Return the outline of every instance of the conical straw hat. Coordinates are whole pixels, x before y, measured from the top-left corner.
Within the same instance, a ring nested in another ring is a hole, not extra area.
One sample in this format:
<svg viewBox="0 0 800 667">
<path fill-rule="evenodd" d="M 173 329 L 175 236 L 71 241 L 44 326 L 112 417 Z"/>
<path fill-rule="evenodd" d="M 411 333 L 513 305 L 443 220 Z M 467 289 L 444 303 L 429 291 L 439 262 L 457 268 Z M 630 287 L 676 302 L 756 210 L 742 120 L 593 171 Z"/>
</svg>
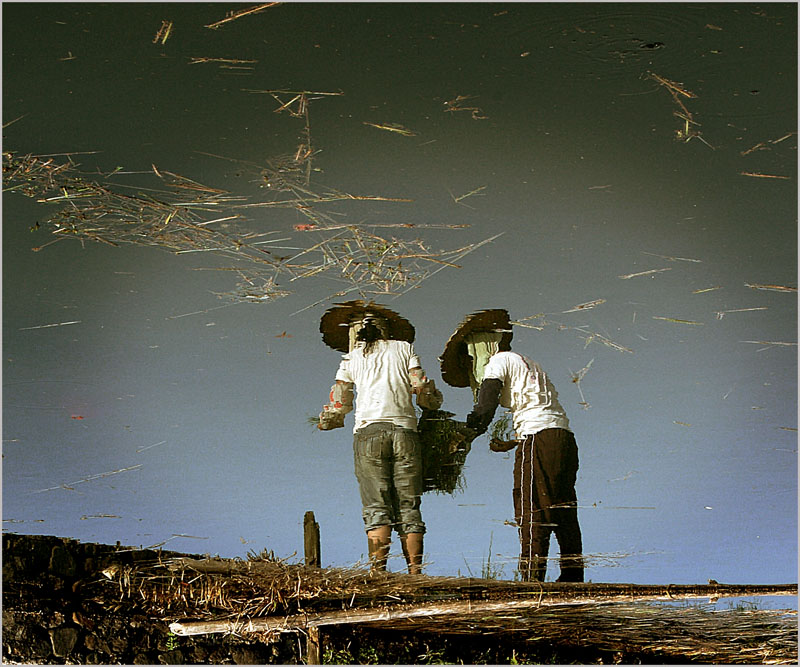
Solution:
<svg viewBox="0 0 800 667">
<path fill-rule="evenodd" d="M 446 343 L 444 351 L 439 358 L 442 378 L 449 386 L 460 387 L 470 387 L 469 369 L 471 368 L 471 361 L 467 351 L 465 339 L 469 334 L 480 332 L 497 332 L 503 334 L 500 345 L 500 349 L 507 349 L 513 336 L 508 312 L 504 309 L 490 309 L 476 312 L 464 319 L 457 329 Z"/>
<path fill-rule="evenodd" d="M 389 327 L 388 339 L 413 342 L 415 337 L 415 329 L 410 322 L 395 312 L 381 305 L 360 300 L 355 300 L 347 302 L 336 304 L 323 315 L 320 321 L 320 330 L 324 344 L 334 349 L 345 353 L 349 351 L 349 326 L 351 322 L 362 317 L 367 313 L 373 313 L 386 319 Z"/>
</svg>

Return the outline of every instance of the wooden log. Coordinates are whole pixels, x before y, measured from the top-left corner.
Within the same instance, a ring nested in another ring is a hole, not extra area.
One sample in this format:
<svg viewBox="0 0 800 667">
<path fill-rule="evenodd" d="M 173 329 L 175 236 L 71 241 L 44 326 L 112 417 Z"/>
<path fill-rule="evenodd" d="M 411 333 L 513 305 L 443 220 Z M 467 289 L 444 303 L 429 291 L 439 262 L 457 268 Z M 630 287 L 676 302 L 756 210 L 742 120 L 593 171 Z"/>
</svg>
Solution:
<svg viewBox="0 0 800 667">
<path fill-rule="evenodd" d="M 170 631 L 179 636 L 225 633 L 280 631 L 291 631 L 316 627 L 374 622 L 385 622 L 402 619 L 436 617 L 459 614 L 477 614 L 566 605 L 654 600 L 666 600 L 751 595 L 797 595 L 797 585 L 776 586 L 698 585 L 639 586 L 633 585 L 599 585 L 591 595 L 592 584 L 579 585 L 586 589 L 585 593 L 577 596 L 569 590 L 572 585 L 564 585 L 564 593 L 559 595 L 553 588 L 530 593 L 527 599 L 479 600 L 463 600 L 438 603 L 400 604 L 381 609 L 371 608 L 293 615 L 282 617 L 263 617 L 240 621 L 231 620 L 174 622 L 170 626 Z"/>
<path fill-rule="evenodd" d="M 304 516 L 304 542 L 305 564 L 308 567 L 313 567 L 317 568 L 321 567 L 320 529 L 318 524 L 312 511 L 307 511 Z"/>
</svg>

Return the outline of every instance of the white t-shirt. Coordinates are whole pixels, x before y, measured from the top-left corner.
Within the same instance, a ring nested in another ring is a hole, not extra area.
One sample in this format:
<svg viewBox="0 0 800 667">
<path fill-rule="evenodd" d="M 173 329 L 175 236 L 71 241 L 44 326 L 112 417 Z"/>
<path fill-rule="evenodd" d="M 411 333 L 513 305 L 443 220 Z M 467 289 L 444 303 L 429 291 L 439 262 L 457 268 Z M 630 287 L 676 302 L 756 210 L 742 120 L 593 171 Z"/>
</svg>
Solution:
<svg viewBox="0 0 800 667">
<path fill-rule="evenodd" d="M 336 380 L 353 383 L 357 391 L 354 432 L 365 425 L 375 422 L 390 422 L 401 427 L 417 431 L 417 418 L 412 400 L 412 386 L 409 371 L 422 365 L 410 342 L 394 340 L 380 340 L 375 342 L 370 353 L 364 356 L 364 345 L 359 345 L 343 357 L 336 375 Z"/>
<path fill-rule="evenodd" d="M 500 398 L 500 405 L 513 411 L 513 424 L 518 436 L 533 435 L 547 428 L 560 428 L 569 430 L 569 421 L 563 408 L 558 401 L 558 394 L 546 374 L 537 363 L 526 357 L 514 352 L 507 351 L 494 354 L 485 367 L 483 379 L 496 379 L 504 382 Z"/>
</svg>

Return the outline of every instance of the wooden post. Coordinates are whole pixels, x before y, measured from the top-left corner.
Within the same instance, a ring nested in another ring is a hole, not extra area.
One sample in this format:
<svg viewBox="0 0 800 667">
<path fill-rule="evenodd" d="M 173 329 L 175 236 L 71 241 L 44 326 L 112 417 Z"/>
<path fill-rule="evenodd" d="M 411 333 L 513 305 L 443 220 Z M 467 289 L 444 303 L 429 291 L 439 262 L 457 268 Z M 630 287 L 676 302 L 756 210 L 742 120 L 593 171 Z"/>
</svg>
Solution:
<svg viewBox="0 0 800 667">
<path fill-rule="evenodd" d="M 319 627 L 313 626 L 309 626 L 306 631 L 307 632 L 306 649 L 306 665 L 322 665 L 322 644 Z"/>
<path fill-rule="evenodd" d="M 320 568 L 321 566 L 320 529 L 312 511 L 307 511 L 304 516 L 304 538 L 305 566 Z"/>
</svg>

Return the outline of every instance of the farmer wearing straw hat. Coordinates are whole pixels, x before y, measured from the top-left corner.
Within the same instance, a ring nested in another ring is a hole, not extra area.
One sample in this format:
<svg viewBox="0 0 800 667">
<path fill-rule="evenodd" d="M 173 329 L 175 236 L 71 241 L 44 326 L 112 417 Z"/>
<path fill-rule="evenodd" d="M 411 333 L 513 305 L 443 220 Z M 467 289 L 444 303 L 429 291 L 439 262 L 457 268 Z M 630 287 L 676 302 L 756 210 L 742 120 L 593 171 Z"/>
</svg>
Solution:
<svg viewBox="0 0 800 667">
<path fill-rule="evenodd" d="M 492 439 L 489 447 L 494 451 L 507 451 L 516 446 L 513 499 L 521 546 L 519 568 L 523 580 L 544 581 L 551 532 L 555 533 L 560 549 L 560 582 L 582 582 L 584 578 L 581 535 L 577 514 L 577 500 L 574 486 L 578 468 L 578 449 L 565 412 L 558 401 L 557 392 L 546 374 L 536 362 L 509 349 L 512 335 L 508 312 L 502 309 L 478 311 L 466 318 L 449 340 L 440 359 L 443 380 L 454 387 L 472 387 L 475 405 L 466 420 L 467 426 L 481 434 L 486 432 L 499 404 L 512 410 L 514 428 L 519 439 L 505 442 Z"/>
<path fill-rule="evenodd" d="M 371 568 L 375 571 L 385 571 L 389 552 L 392 528 L 398 532 L 410 574 L 421 574 L 424 525 L 420 509 L 423 490 L 422 455 L 412 395 L 416 395 L 417 405 L 424 410 L 437 410 L 442 404 L 442 395 L 425 375 L 412 344 L 415 334 L 413 326 L 395 312 L 376 304 L 352 301 L 335 305 L 323 315 L 320 325 L 323 341 L 332 348 L 344 352 L 329 399 L 319 417 L 318 429 L 325 430 L 343 427 L 345 415 L 353 409 L 353 387 L 358 395 L 355 413 L 354 440 L 355 473 L 359 483 Z"/>
</svg>

